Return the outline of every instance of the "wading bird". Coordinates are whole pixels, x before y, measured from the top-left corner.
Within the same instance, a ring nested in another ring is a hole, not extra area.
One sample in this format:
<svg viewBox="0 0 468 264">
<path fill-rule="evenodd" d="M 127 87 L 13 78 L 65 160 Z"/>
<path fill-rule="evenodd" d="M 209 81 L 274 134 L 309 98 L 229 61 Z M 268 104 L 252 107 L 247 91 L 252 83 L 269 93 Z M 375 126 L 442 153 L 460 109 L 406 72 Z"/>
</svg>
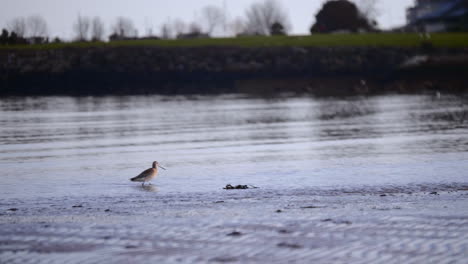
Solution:
<svg viewBox="0 0 468 264">
<path fill-rule="evenodd" d="M 152 168 L 150 168 L 144 171 L 137 176 L 130 179 L 131 181 L 138 182 L 143 182 L 142 185 L 143 186 L 146 181 L 149 181 L 157 176 L 158 168 L 156 167 L 159 167 L 165 170 L 167 170 L 165 168 L 160 165 L 159 165 L 157 161 L 154 161 L 152 165 Z"/>
</svg>

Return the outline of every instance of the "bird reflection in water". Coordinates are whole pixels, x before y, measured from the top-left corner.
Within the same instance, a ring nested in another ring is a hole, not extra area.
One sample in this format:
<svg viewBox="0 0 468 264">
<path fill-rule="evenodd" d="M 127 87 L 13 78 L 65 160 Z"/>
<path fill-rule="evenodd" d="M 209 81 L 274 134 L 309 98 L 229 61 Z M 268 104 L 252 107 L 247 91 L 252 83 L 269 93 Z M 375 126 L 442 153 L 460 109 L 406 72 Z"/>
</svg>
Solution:
<svg viewBox="0 0 468 264">
<path fill-rule="evenodd" d="M 158 192 L 158 190 L 157 186 L 153 185 L 145 185 L 141 186 L 137 186 L 136 185 L 137 189 L 142 190 L 148 192 Z"/>
</svg>

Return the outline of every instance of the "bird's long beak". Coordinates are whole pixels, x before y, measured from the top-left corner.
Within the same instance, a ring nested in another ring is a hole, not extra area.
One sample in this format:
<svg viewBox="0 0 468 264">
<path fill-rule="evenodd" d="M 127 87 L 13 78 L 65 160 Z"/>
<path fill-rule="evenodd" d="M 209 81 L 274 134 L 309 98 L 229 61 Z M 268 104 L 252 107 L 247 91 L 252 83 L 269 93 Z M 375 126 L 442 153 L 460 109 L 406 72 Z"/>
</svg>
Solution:
<svg viewBox="0 0 468 264">
<path fill-rule="evenodd" d="M 158 164 L 158 168 L 159 167 L 161 168 L 165 170 L 167 169 Z"/>
</svg>

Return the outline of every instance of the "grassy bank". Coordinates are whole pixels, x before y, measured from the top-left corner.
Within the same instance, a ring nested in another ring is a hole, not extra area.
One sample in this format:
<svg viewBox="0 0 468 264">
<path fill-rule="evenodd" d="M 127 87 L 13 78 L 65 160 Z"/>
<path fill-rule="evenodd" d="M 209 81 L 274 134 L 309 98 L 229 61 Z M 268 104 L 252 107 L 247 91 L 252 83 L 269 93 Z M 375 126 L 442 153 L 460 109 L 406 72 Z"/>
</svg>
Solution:
<svg viewBox="0 0 468 264">
<path fill-rule="evenodd" d="M 71 47 L 108 47 L 131 46 L 181 47 L 227 46 L 251 47 L 274 46 L 323 47 L 331 46 L 335 47 L 339 46 L 358 47 L 374 46 L 381 47 L 413 47 L 420 46 L 424 41 L 429 42 L 436 47 L 468 47 L 468 33 L 447 33 L 431 34 L 429 39 L 422 38 L 419 34 L 397 33 L 381 33 L 379 34 L 319 34 L 304 36 L 274 36 L 268 37 L 262 36 L 230 38 L 196 39 L 184 40 L 144 40 L 118 41 L 109 43 L 105 42 L 83 43 L 68 43 L 21 46 L 0 46 L 0 49 L 55 49 Z"/>
<path fill-rule="evenodd" d="M 468 34 L 439 34 L 432 36 L 432 45 L 421 46 L 423 40 L 417 35 L 401 34 L 343 35 L 321 35 L 302 37 L 261 37 L 230 39 L 212 39 L 157 41 L 129 41 L 106 43 L 80 43 L 23 47 L 0 50 L 0 94 L 19 95 L 67 94 L 74 95 L 121 94 L 175 94 L 250 93 L 307 92 L 321 94 L 361 93 L 373 93 L 391 90 L 400 91 L 434 89 L 450 91 L 466 91 L 468 46 Z M 421 65 L 410 65 L 414 59 L 421 60 Z M 292 86 L 291 80 L 299 80 Z M 400 86 L 399 81 L 409 83 Z M 277 84 L 278 79 L 284 81 Z"/>
</svg>

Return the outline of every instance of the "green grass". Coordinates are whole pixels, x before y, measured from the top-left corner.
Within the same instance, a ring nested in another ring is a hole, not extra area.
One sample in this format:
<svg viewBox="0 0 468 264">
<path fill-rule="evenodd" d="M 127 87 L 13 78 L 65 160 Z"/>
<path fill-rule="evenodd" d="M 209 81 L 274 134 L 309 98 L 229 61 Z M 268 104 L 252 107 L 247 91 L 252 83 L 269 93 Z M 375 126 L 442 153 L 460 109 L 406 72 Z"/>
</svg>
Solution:
<svg viewBox="0 0 468 264">
<path fill-rule="evenodd" d="M 0 47 L 0 49 L 56 49 L 68 47 L 114 47 L 137 46 L 181 47 L 225 46 L 255 47 L 274 46 L 294 46 L 313 47 L 348 46 L 365 47 L 369 46 L 386 47 L 412 47 L 421 45 L 423 40 L 418 34 L 398 33 L 374 33 L 372 34 L 318 34 L 306 36 L 277 36 L 267 37 L 263 36 L 231 38 L 195 39 L 187 40 L 147 40 L 119 41 L 107 43 L 68 43 L 35 45 L 13 46 L 6 46 Z M 468 47 L 468 33 L 441 33 L 437 34 L 432 34 L 429 40 L 435 47 Z"/>
</svg>

